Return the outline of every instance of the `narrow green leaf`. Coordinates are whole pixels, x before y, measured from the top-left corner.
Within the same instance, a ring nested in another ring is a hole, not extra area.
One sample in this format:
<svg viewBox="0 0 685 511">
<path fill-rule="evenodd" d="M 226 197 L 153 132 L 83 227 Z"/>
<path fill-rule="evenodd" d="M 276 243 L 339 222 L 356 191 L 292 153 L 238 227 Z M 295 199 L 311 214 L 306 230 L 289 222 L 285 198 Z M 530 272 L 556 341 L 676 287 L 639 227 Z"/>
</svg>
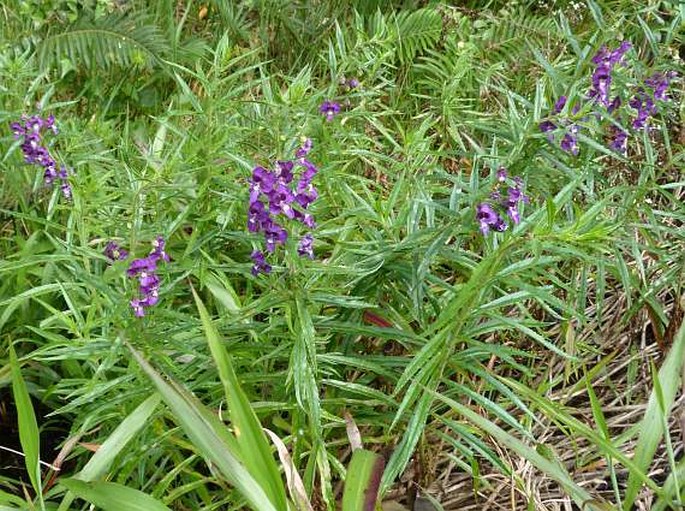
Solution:
<svg viewBox="0 0 685 511">
<path fill-rule="evenodd" d="M 342 504 L 343 511 L 375 511 L 384 463 L 383 457 L 371 451 L 361 449 L 357 449 L 353 453 L 347 472 L 343 497 Z"/>
<path fill-rule="evenodd" d="M 668 415 L 680 386 L 681 372 L 685 350 L 685 322 L 680 328 L 675 337 L 671 349 L 658 373 L 658 380 L 663 400 L 663 406 L 660 406 L 656 386 L 652 391 L 649 398 L 646 411 L 639 428 L 640 434 L 637 442 L 637 446 L 633 461 L 641 471 L 646 472 L 651 464 L 655 453 L 664 433 L 662 425 L 663 414 Z M 628 478 L 623 506 L 624 510 L 631 510 L 643 482 L 638 478 L 637 474 L 631 471 Z"/>
<path fill-rule="evenodd" d="M 173 381 L 167 382 L 132 346 L 128 345 L 129 349 L 140 366 L 157 388 L 163 399 L 172 410 L 174 417 L 201 454 L 213 463 L 221 473 L 244 497 L 255 511 L 287 511 L 287 508 L 275 508 L 263 489 L 240 461 L 240 448 L 235 438 L 227 430 L 224 424 L 205 407 L 188 391 Z"/>
<path fill-rule="evenodd" d="M 40 499 L 42 493 L 42 485 L 39 461 L 40 449 L 40 435 L 35 414 L 26 385 L 21 373 L 21 369 L 12 342 L 9 346 L 10 363 L 12 376 L 12 387 L 15 405 L 17 410 L 20 442 L 24 455 L 26 468 L 33 487 Z"/>
<path fill-rule="evenodd" d="M 134 436 L 147 424 L 152 414 L 161 401 L 159 394 L 153 394 L 139 405 L 117 427 L 102 444 L 92 457 L 75 477 L 83 481 L 92 481 L 104 477 L 115 459 Z M 65 511 L 69 509 L 73 500 L 73 494 L 67 493 L 59 507 L 59 511 Z"/>
<path fill-rule="evenodd" d="M 203 303 L 193 288 L 191 288 L 193 293 L 210 349 L 217 366 L 220 378 L 223 384 L 235 437 L 240 447 L 241 458 L 248 470 L 265 491 L 276 508 L 287 509 L 287 501 L 285 489 L 276 463 L 260 423 L 241 387 L 230 358 L 221 343 L 219 336 Z"/>
<path fill-rule="evenodd" d="M 161 502 L 149 495 L 140 491 L 120 484 L 108 482 L 87 482 L 76 479 L 60 479 L 59 482 L 78 497 L 91 503 L 105 511 L 172 511 Z"/>
</svg>

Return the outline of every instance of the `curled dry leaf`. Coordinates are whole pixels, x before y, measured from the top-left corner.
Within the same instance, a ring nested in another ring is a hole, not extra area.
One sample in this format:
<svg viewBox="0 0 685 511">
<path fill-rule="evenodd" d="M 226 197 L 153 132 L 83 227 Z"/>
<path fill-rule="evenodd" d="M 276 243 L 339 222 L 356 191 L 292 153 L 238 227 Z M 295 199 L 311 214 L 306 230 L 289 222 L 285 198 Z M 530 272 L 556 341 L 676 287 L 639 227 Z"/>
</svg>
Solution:
<svg viewBox="0 0 685 511">
<path fill-rule="evenodd" d="M 263 428 L 276 447 L 280 460 L 283 466 L 289 491 L 297 506 L 298 510 L 303 511 L 314 511 L 310 502 L 302 480 L 293 463 L 287 448 L 281 439 L 273 432 L 266 428 Z"/>
</svg>

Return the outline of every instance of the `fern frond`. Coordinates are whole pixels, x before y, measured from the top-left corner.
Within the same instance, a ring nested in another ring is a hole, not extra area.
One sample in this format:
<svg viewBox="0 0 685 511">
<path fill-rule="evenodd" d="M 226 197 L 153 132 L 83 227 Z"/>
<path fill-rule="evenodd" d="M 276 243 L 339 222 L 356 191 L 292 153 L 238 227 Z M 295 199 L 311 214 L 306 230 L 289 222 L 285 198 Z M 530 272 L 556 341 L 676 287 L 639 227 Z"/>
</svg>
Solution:
<svg viewBox="0 0 685 511">
<path fill-rule="evenodd" d="M 62 59 L 68 59 L 87 68 L 96 67 L 106 69 L 115 66 L 127 67 L 132 65 L 143 66 L 150 68 L 161 65 L 172 52 L 172 48 L 157 26 L 114 13 L 95 20 L 88 17 L 81 18 L 61 32 L 48 35 L 38 46 L 37 51 L 39 65 L 44 69 L 59 66 Z"/>
<path fill-rule="evenodd" d="M 433 48 L 439 40 L 442 32 L 442 17 L 436 10 L 429 8 L 426 8 L 411 12 L 404 11 L 397 15 L 396 20 L 397 37 L 399 46 L 399 55 L 400 61 L 404 64 L 413 60 L 418 53 L 421 53 Z"/>
</svg>

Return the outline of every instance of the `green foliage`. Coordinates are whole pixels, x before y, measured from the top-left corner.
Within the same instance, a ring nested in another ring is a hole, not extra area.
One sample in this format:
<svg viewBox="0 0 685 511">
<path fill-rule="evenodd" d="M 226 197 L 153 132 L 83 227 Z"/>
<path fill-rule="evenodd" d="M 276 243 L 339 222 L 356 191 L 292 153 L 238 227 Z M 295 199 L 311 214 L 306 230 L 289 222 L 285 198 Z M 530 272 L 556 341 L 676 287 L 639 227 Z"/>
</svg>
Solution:
<svg viewBox="0 0 685 511">
<path fill-rule="evenodd" d="M 683 463 L 675 446 L 673 408 L 680 389 L 685 210 L 682 199 L 682 103 L 676 79 L 647 132 L 632 132 L 626 157 L 610 149 L 610 129 L 632 121 L 605 111 L 598 119 L 584 110 L 572 119 L 582 125 L 578 157 L 564 152 L 539 129 L 560 95 L 584 102 L 592 70 L 591 56 L 603 45 L 629 38 L 635 48 L 611 85 L 627 101 L 638 83 L 655 71 L 677 70 L 683 12 L 667 2 L 590 1 L 582 10 L 570 2 L 356 2 L 257 1 L 48 3 L 32 17 L 18 9 L 0 8 L 0 126 L 0 326 L 0 424 L 12 424 L 0 445 L 18 452 L 0 475 L 0 508 L 105 509 L 122 500 L 152 509 L 371 509 L 393 492 L 425 494 L 438 479 L 459 477 L 465 507 L 498 496 L 504 480 L 515 507 L 535 509 L 541 499 L 586 509 L 627 508 L 653 501 L 654 509 L 676 509 L 682 499 Z M 253 276 L 250 255 L 264 240 L 247 229 L 248 180 L 253 167 L 291 159 L 305 136 L 314 140 L 309 158 L 317 167 L 313 261 L 296 253 L 304 226 L 293 227 L 286 243 L 269 256 L 271 274 Z M 26 165 L 8 124 L 37 110 L 56 116 L 59 134 L 50 138 L 49 153 L 71 168 L 72 201 L 65 201 L 36 166 Z M 500 165 L 525 182 L 521 223 L 483 237 L 474 208 L 511 184 L 496 184 Z M 165 237 L 171 261 L 159 266 L 159 302 L 142 319 L 132 316 L 130 304 L 140 284 L 125 274 L 131 259 L 145 257 L 157 235 Z M 111 239 L 130 252 L 128 261 L 109 261 L 102 252 Z M 329 123 L 318 111 L 324 99 L 340 102 L 342 111 Z"/>
<path fill-rule="evenodd" d="M 49 33 L 39 44 L 37 50 L 38 63 L 41 68 L 59 67 L 65 59 L 76 68 L 93 68 L 106 69 L 112 66 L 148 68 L 156 66 L 163 67 L 171 52 L 171 48 L 159 29 L 154 24 L 147 24 L 142 20 L 119 14 L 114 14 L 96 19 L 84 16 L 57 32 Z M 62 74 L 69 70 L 62 67 Z"/>
</svg>

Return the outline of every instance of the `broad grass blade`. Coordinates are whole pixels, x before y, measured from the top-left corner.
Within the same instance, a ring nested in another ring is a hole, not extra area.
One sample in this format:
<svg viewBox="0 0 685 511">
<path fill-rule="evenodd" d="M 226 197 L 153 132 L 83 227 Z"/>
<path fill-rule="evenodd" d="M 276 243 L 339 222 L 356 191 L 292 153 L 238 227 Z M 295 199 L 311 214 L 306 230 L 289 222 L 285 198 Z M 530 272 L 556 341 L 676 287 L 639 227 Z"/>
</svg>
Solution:
<svg viewBox="0 0 685 511">
<path fill-rule="evenodd" d="M 117 483 L 105 482 L 87 482 L 75 479 L 61 479 L 60 484 L 64 486 L 78 497 L 91 503 L 105 511 L 172 511 L 167 506 L 151 496 L 138 490 Z"/>
<path fill-rule="evenodd" d="M 278 509 L 287 509 L 287 500 L 284 485 L 270 447 L 258 419 L 241 387 L 230 358 L 220 341 L 219 336 L 203 303 L 195 291 L 191 287 L 210 349 L 217 366 L 220 378 L 223 384 L 229 410 L 232 425 L 241 454 L 242 461 L 254 478 L 266 492 L 274 506 Z"/>
<path fill-rule="evenodd" d="M 130 344 L 129 349 L 143 370 L 157 388 L 166 404 L 170 407 L 176 420 L 202 455 L 213 463 L 224 477 L 243 495 L 250 507 L 256 511 L 287 511 L 287 508 L 275 508 L 265 491 L 253 477 L 241 461 L 239 444 L 222 423 L 189 392 L 178 384 L 166 381 Z"/>
<path fill-rule="evenodd" d="M 42 487 L 39 461 L 40 451 L 40 435 L 35 414 L 26 385 L 21 373 L 21 368 L 13 346 L 10 342 L 9 350 L 12 379 L 12 390 L 17 411 L 20 442 L 24 455 L 26 468 L 32 485 L 38 497 L 42 500 Z"/>
<path fill-rule="evenodd" d="M 663 437 L 663 415 L 668 416 L 679 388 L 685 352 L 685 322 L 677 332 L 671 349 L 658 373 L 658 383 L 663 397 L 663 408 L 659 402 L 656 385 L 652 391 L 649 398 L 646 411 L 639 428 L 640 433 L 633 462 L 641 471 L 646 472 L 651 464 L 657 448 Z M 629 474 L 623 505 L 624 510 L 631 510 L 643 483 L 633 471 Z"/>
<path fill-rule="evenodd" d="M 152 414 L 161 401 L 159 394 L 153 394 L 140 404 L 130 415 L 125 418 L 102 444 L 98 450 L 75 477 L 82 481 L 93 481 L 104 477 L 107 473 L 114 460 L 118 456 L 128 443 L 148 422 Z M 69 510 L 74 497 L 69 491 L 64 498 L 58 511 L 64 511 Z"/>
<path fill-rule="evenodd" d="M 345 483 L 345 487 L 343 495 L 342 506 L 342 511 L 375 511 L 384 463 L 383 457 L 374 452 L 362 449 L 357 449 L 353 453 L 347 472 Z"/>
</svg>

